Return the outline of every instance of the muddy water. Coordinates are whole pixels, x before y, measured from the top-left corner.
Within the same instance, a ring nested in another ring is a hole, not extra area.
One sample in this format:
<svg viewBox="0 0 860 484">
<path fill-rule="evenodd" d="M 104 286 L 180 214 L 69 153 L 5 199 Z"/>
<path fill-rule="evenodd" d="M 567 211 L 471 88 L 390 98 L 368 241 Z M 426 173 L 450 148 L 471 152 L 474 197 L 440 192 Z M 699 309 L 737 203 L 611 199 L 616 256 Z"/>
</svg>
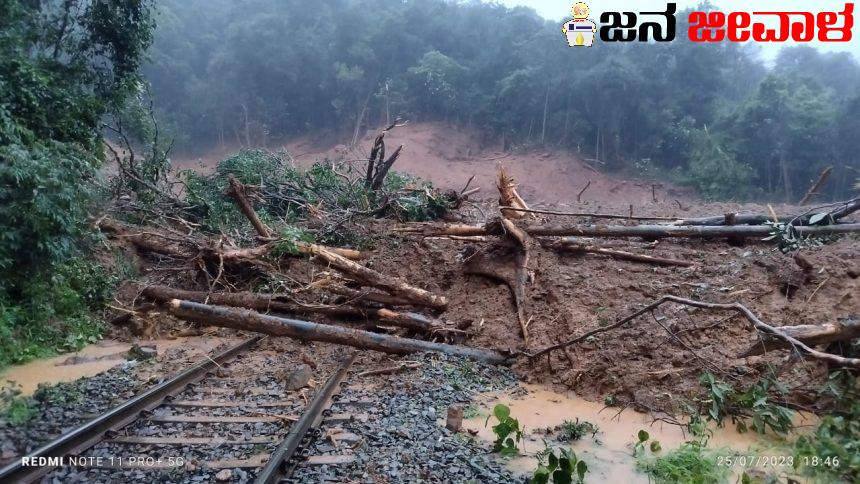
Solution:
<svg viewBox="0 0 860 484">
<path fill-rule="evenodd" d="M 525 455 L 507 460 L 507 465 L 511 470 L 523 474 L 531 474 L 536 467 L 535 454 L 544 448 L 542 437 L 557 447 L 568 445 L 589 465 L 588 481 L 603 482 L 648 483 L 648 477 L 637 471 L 632 453 L 632 446 L 640 429 L 646 430 L 652 439 L 660 441 L 663 451 L 657 455 L 662 455 L 689 439 L 678 426 L 659 422 L 653 423 L 653 416 L 629 410 L 618 413 L 617 409 L 605 408 L 601 404 L 585 401 L 571 393 L 565 394 L 557 393 L 537 385 L 522 385 L 527 391 L 527 395 L 514 397 L 508 394 L 492 393 L 478 397 L 480 403 L 479 416 L 464 420 L 464 428 L 476 431 L 479 438 L 489 441 L 495 440 L 491 430 L 492 422 L 485 428 L 485 420 L 496 404 L 501 403 L 510 407 L 512 417 L 517 418 L 526 431 L 524 447 L 519 448 Z M 785 455 L 785 451 L 778 451 L 780 441 L 775 437 L 768 436 L 762 437 L 750 432 L 740 434 L 728 422 L 724 428 L 711 427 L 714 433 L 707 444 L 712 448 L 726 448 L 726 456 L 736 451 L 758 455 Z M 567 420 L 574 421 L 577 417 L 581 421 L 588 421 L 598 426 L 600 431 L 593 439 L 588 435 L 573 444 L 560 444 L 540 433 L 540 429 L 553 428 Z M 813 424 L 813 417 L 798 415 L 795 424 L 805 426 Z"/>
<path fill-rule="evenodd" d="M 123 363 L 132 344 L 111 340 L 104 340 L 88 346 L 79 351 L 49 358 L 37 360 L 21 365 L 12 366 L 0 371 L 0 387 L 12 386 L 11 382 L 19 385 L 24 396 L 32 395 L 40 383 L 51 384 L 73 381 L 83 377 L 93 376 Z M 197 353 L 206 354 L 225 341 L 223 339 L 210 337 L 187 337 L 165 340 L 140 341 L 141 346 L 155 346 L 159 355 L 170 348 L 181 346 L 192 354 Z"/>
</svg>

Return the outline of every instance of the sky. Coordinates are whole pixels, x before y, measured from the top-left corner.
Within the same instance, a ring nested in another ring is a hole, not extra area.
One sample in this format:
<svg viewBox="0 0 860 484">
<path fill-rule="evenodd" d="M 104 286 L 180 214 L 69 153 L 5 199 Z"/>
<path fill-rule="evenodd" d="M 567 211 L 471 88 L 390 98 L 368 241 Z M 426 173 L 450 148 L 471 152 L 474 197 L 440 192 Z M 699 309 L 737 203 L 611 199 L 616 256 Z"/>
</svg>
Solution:
<svg viewBox="0 0 860 484">
<path fill-rule="evenodd" d="M 741 11 L 807 11 L 815 13 L 825 11 L 841 12 L 846 2 L 829 0 L 783 0 L 778 2 L 758 0 L 749 1 L 737 0 L 711 0 L 722 12 Z M 632 12 L 665 10 L 666 1 L 658 0 L 636 0 L 632 1 L 608 0 L 583 0 L 588 4 L 591 10 L 590 18 L 598 23 L 601 11 L 634 11 Z M 570 10 L 575 0 L 497 0 L 508 7 L 521 6 L 531 7 L 545 19 L 562 21 L 570 16 Z M 828 52 L 849 51 L 860 61 L 860 5 L 855 3 L 853 39 L 849 42 L 814 42 L 804 43 Z M 768 61 L 774 58 L 782 46 L 796 45 L 797 43 L 789 41 L 781 44 L 759 43 L 763 60 Z M 678 11 L 697 6 L 699 1 L 676 0 Z"/>
</svg>

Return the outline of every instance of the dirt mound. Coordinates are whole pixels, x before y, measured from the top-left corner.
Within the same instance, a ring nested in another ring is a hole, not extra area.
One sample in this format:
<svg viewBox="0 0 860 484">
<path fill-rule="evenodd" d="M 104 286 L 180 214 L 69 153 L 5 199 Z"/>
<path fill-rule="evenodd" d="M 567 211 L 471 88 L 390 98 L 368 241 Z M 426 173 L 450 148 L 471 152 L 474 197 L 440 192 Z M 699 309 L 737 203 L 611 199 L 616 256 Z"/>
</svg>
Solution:
<svg viewBox="0 0 860 484">
<path fill-rule="evenodd" d="M 724 240 L 663 240 L 656 244 L 634 240 L 599 240 L 598 245 L 645 254 L 694 262 L 693 268 L 661 267 L 591 255 L 566 255 L 536 247 L 532 256 L 533 281 L 527 288 L 526 315 L 529 319 L 530 352 L 612 323 L 666 294 L 712 302 L 741 302 L 773 327 L 855 320 L 860 312 L 860 280 L 857 276 L 860 242 L 854 235 L 803 252 L 816 269 L 808 275 L 790 258 L 769 245 L 753 242 L 743 246 L 731 246 Z M 815 391 L 826 381 L 827 365 L 812 361 L 787 363 L 788 352 L 779 351 L 747 358 L 737 357 L 757 340 L 749 321 L 730 312 L 700 310 L 669 304 L 618 329 L 597 335 L 587 341 L 532 361 L 521 358 L 515 368 L 519 376 L 527 381 L 562 385 L 593 401 L 601 401 L 609 395 L 643 409 L 678 411 L 678 403 L 703 391 L 698 377 L 712 365 L 744 388 L 761 376 L 775 371 L 793 390 L 793 402 L 808 406 L 815 401 Z M 449 309 L 441 317 L 473 333 L 469 345 L 516 351 L 525 349 L 510 289 L 500 282 L 464 273 L 464 260 L 477 252 L 488 251 L 494 264 L 514 267 L 515 249 L 487 248 L 493 244 L 436 239 L 416 239 L 409 243 L 380 243 L 370 263 L 380 271 L 397 275 L 450 299 Z M 687 209 L 698 216 L 738 207 L 729 204 L 701 205 Z M 671 204 L 657 204 L 639 210 L 651 215 L 673 213 Z M 572 224 L 571 218 L 545 217 L 549 224 Z"/>
<path fill-rule="evenodd" d="M 436 122 L 414 123 L 393 129 L 386 134 L 386 145 L 392 150 L 402 143 L 404 151 L 394 166 L 394 170 L 411 174 L 430 181 L 444 189 L 461 189 L 470 176 L 475 175 L 472 186 L 482 187 L 481 194 L 491 197 L 496 195 L 495 182 L 498 165 L 503 164 L 508 172 L 520 183 L 519 191 L 525 198 L 549 202 L 577 199 L 579 192 L 589 183 L 582 200 L 628 204 L 641 204 L 653 202 L 652 182 L 643 180 L 624 180 L 601 173 L 575 155 L 563 150 L 548 149 L 504 153 L 499 146 L 484 148 L 477 134 L 466 129 Z M 286 149 L 300 166 L 308 166 L 316 161 L 327 158 L 335 160 L 356 160 L 357 167 L 362 168 L 377 132 L 368 132 L 355 149 L 340 143 L 336 145 L 317 142 L 311 135 L 269 149 Z M 209 170 L 236 149 L 216 149 L 204 156 L 196 158 L 175 157 L 173 161 L 175 166 L 181 169 Z M 688 199 L 684 192 L 657 180 L 657 199 Z"/>
</svg>

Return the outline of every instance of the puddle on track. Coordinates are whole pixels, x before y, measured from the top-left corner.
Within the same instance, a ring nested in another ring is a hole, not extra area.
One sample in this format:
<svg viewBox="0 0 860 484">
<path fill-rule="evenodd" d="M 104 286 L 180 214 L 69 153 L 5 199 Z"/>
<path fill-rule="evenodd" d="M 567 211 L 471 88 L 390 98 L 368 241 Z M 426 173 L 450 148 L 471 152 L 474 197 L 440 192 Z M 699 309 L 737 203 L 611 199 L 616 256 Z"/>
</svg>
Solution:
<svg viewBox="0 0 860 484">
<path fill-rule="evenodd" d="M 522 385 L 528 393 L 522 396 L 513 396 L 498 391 L 478 396 L 480 416 L 464 419 L 463 428 L 478 432 L 478 437 L 491 443 L 495 438 L 491 429 L 494 419 L 485 427 L 486 418 L 496 404 L 501 403 L 511 408 L 511 416 L 519 420 L 526 432 L 524 449 L 525 455 L 506 460 L 507 467 L 516 473 L 531 475 L 537 464 L 535 454 L 544 449 L 543 438 L 556 447 L 569 446 L 589 465 L 588 481 L 601 482 L 649 483 L 648 476 L 637 471 L 632 453 L 632 446 L 640 429 L 645 429 L 654 440 L 660 441 L 663 450 L 658 455 L 664 455 L 687 440 L 679 427 L 663 422 L 652 423 L 653 416 L 628 409 L 618 414 L 618 410 L 585 400 L 572 393 L 562 394 L 551 391 L 540 385 Z M 712 427 L 713 435 L 707 444 L 711 448 L 746 452 L 753 455 L 785 455 L 785 451 L 774 449 L 781 441 L 772 435 L 760 436 L 752 432 L 738 433 L 728 421 L 723 428 Z M 589 434 L 575 443 L 559 443 L 551 436 L 545 436 L 535 433 L 536 429 L 553 428 L 566 420 L 575 421 L 576 417 L 599 426 L 599 432 L 593 440 Z M 796 415 L 795 425 L 809 426 L 815 422 L 815 416 Z M 777 471 L 791 471 L 787 467 Z"/>
<path fill-rule="evenodd" d="M 126 355 L 132 344 L 111 340 L 104 340 L 85 347 L 79 351 L 48 358 L 36 360 L 25 364 L 12 366 L 0 371 L 0 387 L 8 387 L 11 380 L 21 386 L 22 396 L 29 396 L 34 392 L 40 383 L 51 384 L 73 381 L 83 377 L 90 377 L 126 362 Z M 139 341 L 140 346 L 155 346 L 160 356 L 169 348 L 181 346 L 192 354 L 206 354 L 227 340 L 209 336 L 195 336 L 164 340 Z"/>
</svg>

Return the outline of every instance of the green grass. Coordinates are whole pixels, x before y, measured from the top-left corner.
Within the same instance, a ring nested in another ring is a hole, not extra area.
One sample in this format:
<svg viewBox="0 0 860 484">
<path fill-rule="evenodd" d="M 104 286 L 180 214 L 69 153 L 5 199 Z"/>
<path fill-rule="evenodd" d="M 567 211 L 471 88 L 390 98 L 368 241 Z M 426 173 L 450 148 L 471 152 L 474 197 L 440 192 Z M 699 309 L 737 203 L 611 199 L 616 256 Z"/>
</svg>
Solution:
<svg viewBox="0 0 860 484">
<path fill-rule="evenodd" d="M 577 417 L 575 421 L 565 420 L 560 426 L 558 440 L 561 442 L 573 442 L 579 440 L 585 436 L 590 434 L 592 438 L 599 432 L 599 428 L 590 422 L 586 421 L 580 421 Z"/>
<path fill-rule="evenodd" d="M 640 456 L 637 460 L 637 468 L 646 474 L 657 483 L 711 484 L 727 481 L 730 469 L 726 466 L 719 466 L 716 459 L 717 451 L 706 448 L 700 442 L 687 442 L 663 456 L 655 457 Z"/>
<path fill-rule="evenodd" d="M 0 420 L 15 425 L 20 425 L 29 421 L 35 416 L 36 410 L 32 399 L 20 396 L 20 387 L 14 385 L 0 389 Z"/>
</svg>

